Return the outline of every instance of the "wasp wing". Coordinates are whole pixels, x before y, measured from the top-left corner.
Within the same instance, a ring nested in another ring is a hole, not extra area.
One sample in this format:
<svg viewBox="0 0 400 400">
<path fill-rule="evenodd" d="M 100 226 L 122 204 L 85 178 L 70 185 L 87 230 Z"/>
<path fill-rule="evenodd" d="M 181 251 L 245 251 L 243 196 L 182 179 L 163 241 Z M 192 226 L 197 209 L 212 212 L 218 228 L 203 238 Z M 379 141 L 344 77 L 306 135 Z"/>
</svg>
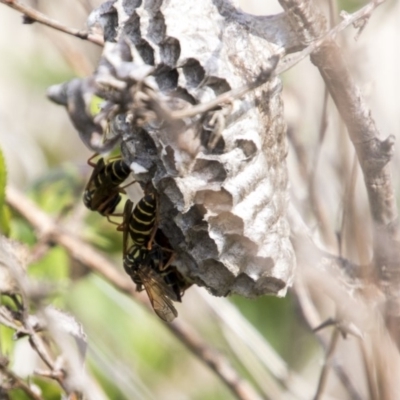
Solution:
<svg viewBox="0 0 400 400">
<path fill-rule="evenodd" d="M 104 169 L 105 164 L 103 159 L 101 157 L 94 166 L 92 173 L 85 187 L 84 192 L 83 199 L 85 206 L 91 210 L 96 210 L 96 193 L 97 189 L 96 178 Z M 90 162 L 89 165 L 93 165 Z"/>
<path fill-rule="evenodd" d="M 176 318 L 178 314 L 169 297 L 174 297 L 175 295 L 165 283 L 160 275 L 148 266 L 146 267 L 141 267 L 136 271 L 148 295 L 153 308 L 156 314 L 162 319 L 167 322 L 172 322 Z"/>
<path fill-rule="evenodd" d="M 91 194 L 87 198 L 86 205 L 89 209 L 101 212 L 102 209 L 108 206 L 112 208 L 114 204 L 119 202 L 116 198 L 117 194 L 113 193 L 116 191 L 111 187 L 110 189 L 109 184 L 112 182 L 105 172 L 106 166 L 104 159 L 100 158 L 95 165 L 91 175 L 85 188 L 85 192 Z M 111 206 L 108 204 L 111 203 Z"/>
<path fill-rule="evenodd" d="M 97 162 L 94 167 L 91 175 L 85 188 L 87 190 L 92 190 L 96 189 L 97 186 L 95 182 L 96 179 L 99 174 L 103 173 L 103 172 L 105 168 L 105 163 L 103 158 L 100 158 Z"/>
<path fill-rule="evenodd" d="M 123 214 L 123 219 L 122 224 L 118 226 L 117 230 L 123 232 L 123 253 L 124 259 L 128 252 L 128 250 L 131 246 L 131 243 L 129 243 L 130 236 L 129 233 L 129 221 L 132 215 L 133 203 L 130 199 L 127 199 L 125 203 Z"/>
</svg>

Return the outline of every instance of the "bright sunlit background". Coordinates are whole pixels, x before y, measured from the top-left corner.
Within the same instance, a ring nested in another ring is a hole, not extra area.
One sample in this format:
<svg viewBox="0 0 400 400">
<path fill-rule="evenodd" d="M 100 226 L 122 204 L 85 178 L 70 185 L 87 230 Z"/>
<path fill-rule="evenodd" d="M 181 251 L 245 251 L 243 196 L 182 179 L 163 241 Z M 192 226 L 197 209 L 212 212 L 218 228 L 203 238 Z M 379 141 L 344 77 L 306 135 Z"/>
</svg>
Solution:
<svg viewBox="0 0 400 400">
<path fill-rule="evenodd" d="M 70 215 L 83 217 L 79 233 L 115 261 L 116 268 L 121 268 L 121 237 L 103 217 L 85 210 L 81 201 L 83 187 L 90 171 L 86 163 L 91 154 L 79 139 L 64 109 L 46 99 L 46 89 L 51 85 L 89 74 L 95 67 L 101 53 L 101 48 L 38 24 L 23 25 L 21 14 L 0 4 L 0 146 L 6 158 L 9 183 L 27 191 L 47 212 L 68 222 Z M 32 275 L 56 281 L 60 286 L 59 295 L 53 300 L 55 305 L 70 312 L 82 323 L 89 342 L 88 367 L 108 399 L 231 399 L 232 395 L 216 376 L 185 349 L 181 343 L 166 329 L 156 316 L 117 291 L 102 279 L 70 260 L 63 248 L 54 247 L 29 270 Z M 177 305 L 179 316 L 197 329 L 206 341 L 224 352 L 243 375 L 259 388 L 269 385 L 272 375 L 266 371 L 283 361 L 306 382 L 304 393 L 313 393 L 323 358 L 323 353 L 316 339 L 302 321 L 294 296 L 290 294 L 284 299 L 264 297 L 253 301 L 237 297 L 229 299 L 213 299 L 204 289 L 192 288 L 186 292 L 182 305 Z M 350 170 L 353 160 L 353 149 L 330 101 L 327 132 L 320 148 L 318 142 L 324 92 L 321 76 L 309 60 L 305 60 L 283 76 L 285 111 L 288 126 L 302 147 L 309 162 L 307 168 L 314 170 L 323 208 L 332 227 L 339 228 L 341 220 L 343 186 L 338 178 Z M 397 96 L 400 91 L 400 6 L 398 1 L 389 1 L 376 10 L 360 38 L 355 42 L 356 31 L 350 27 L 338 40 L 346 54 L 352 73 L 364 95 L 382 135 L 398 134 L 400 123 L 400 103 Z M 93 0 L 43 1 L 32 2 L 39 10 L 71 27 L 83 28 L 90 9 L 102 2 Z M 317 224 L 307 210 L 310 206 L 294 147 L 290 141 L 288 161 L 292 199 L 312 228 Z M 32 374 L 36 355 L 30 350 L 26 340 L 10 342 L 11 332 L 1 326 L 3 353 L 10 353 L 17 374 Z M 278 2 L 262 2 L 242 0 L 241 5 L 246 12 L 258 14 L 278 13 L 281 9 Z M 33 246 L 34 236 L 30 226 L 17 218 L 13 224 L 13 236 Z M 60 391 L 55 383 L 38 381 L 46 399 L 60 399 Z M 361 174 L 357 179 L 357 199 L 361 213 L 368 213 Z M 339 1 L 340 8 L 351 12 L 361 7 L 362 1 Z M 393 169 L 396 189 L 399 193 L 399 151 L 397 145 Z M 270 345 L 282 359 L 273 359 Z M 328 239 L 335 250 L 333 229 Z M 22 393 L 16 393 L 14 399 L 24 399 Z M 336 398 L 342 398 L 340 389 L 336 388 Z M 241 311 L 242 316 L 236 314 L 232 304 Z M 326 9 L 326 2 L 319 0 L 321 7 Z M 333 378 L 331 388 L 338 384 Z"/>
</svg>

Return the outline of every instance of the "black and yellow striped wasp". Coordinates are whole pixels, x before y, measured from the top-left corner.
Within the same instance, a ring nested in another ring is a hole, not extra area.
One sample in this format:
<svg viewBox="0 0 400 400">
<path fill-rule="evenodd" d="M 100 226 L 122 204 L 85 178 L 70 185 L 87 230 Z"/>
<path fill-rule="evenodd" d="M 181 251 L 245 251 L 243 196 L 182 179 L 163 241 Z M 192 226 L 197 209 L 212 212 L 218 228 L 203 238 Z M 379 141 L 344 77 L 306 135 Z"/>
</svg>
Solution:
<svg viewBox="0 0 400 400">
<path fill-rule="evenodd" d="M 148 194 L 141 199 L 134 209 L 131 201 L 127 200 L 125 204 L 123 221 L 118 229 L 123 231 L 123 261 L 124 269 L 136 284 L 138 291 L 145 289 L 155 312 L 161 319 L 170 322 L 177 316 L 177 312 L 171 301 L 180 301 L 181 297 L 184 279 L 174 266 L 170 265 L 173 255 L 173 250 L 162 247 L 154 241 L 157 216 L 157 201 L 154 194 Z"/>
<path fill-rule="evenodd" d="M 124 192 L 120 186 L 128 177 L 131 171 L 128 165 L 121 159 L 112 160 L 106 163 L 102 157 L 98 159 L 97 163 L 91 162 L 97 155 L 95 153 L 88 161 L 88 164 L 94 168 L 89 180 L 85 188 L 83 196 L 83 201 L 86 207 L 93 211 L 98 211 L 101 215 L 106 216 L 109 221 L 115 223 L 108 218 L 114 213 L 117 206 L 121 200 L 121 194 L 119 194 Z"/>
</svg>

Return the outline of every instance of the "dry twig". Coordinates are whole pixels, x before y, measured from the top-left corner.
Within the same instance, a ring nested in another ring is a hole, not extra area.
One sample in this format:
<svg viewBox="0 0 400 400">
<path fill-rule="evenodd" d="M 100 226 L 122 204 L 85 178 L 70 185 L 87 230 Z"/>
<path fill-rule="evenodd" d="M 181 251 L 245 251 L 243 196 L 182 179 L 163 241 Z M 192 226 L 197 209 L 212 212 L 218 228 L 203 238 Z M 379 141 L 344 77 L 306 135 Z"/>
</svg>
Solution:
<svg viewBox="0 0 400 400">
<path fill-rule="evenodd" d="M 28 384 L 17 375 L 14 372 L 10 371 L 4 363 L 0 362 L 0 373 L 4 375 L 13 382 L 13 386 L 16 388 L 19 388 L 25 392 L 28 397 L 34 400 L 44 400 L 40 395 L 33 390 L 32 389 Z"/>
<path fill-rule="evenodd" d="M 318 312 L 303 281 L 303 277 L 297 277 L 297 279 L 294 287 L 294 291 L 297 297 L 302 314 L 305 321 L 311 329 L 321 325 L 321 320 Z M 357 400 L 361 400 L 362 398 L 351 381 L 348 374 L 344 369 L 342 365 L 335 360 L 332 356 L 330 359 L 330 365 L 349 394 L 351 399 Z M 322 336 L 316 334 L 316 337 L 327 354 L 329 353 L 328 349 L 328 345 Z"/>
<path fill-rule="evenodd" d="M 331 366 L 330 363 L 337 345 L 340 333 L 339 329 L 335 328 L 333 332 L 326 356 L 325 362 L 321 372 L 316 393 L 313 400 L 319 400 L 321 397 L 326 384 L 327 379 L 329 370 Z"/>
<path fill-rule="evenodd" d="M 24 16 L 28 17 L 30 21 L 34 21 L 68 34 L 84 40 L 87 40 L 97 45 L 102 46 L 104 45 L 104 41 L 100 36 L 91 34 L 86 31 L 68 27 L 62 24 L 55 20 L 50 18 L 34 9 L 19 2 L 15 0 L 0 0 L 0 3 L 2 3 L 9 7 L 21 12 Z"/>
<path fill-rule="evenodd" d="M 302 60 L 321 47 L 324 43 L 334 39 L 338 34 L 350 25 L 355 25 L 359 21 L 368 19 L 376 7 L 383 3 L 386 0 L 379 0 L 371 2 L 356 12 L 350 15 L 346 15 L 343 21 L 327 32 L 323 31 L 321 25 L 317 30 L 318 34 L 315 34 L 313 38 L 308 33 L 301 32 L 301 36 L 307 46 L 295 56 L 288 59 L 277 68 L 276 74 L 280 74 L 290 69 Z M 300 7 L 301 1 L 296 0 L 292 1 L 288 0 L 280 0 L 282 7 L 287 11 L 289 16 L 302 15 L 301 6 Z M 304 8 L 313 8 L 312 1 L 308 0 Z M 312 21 L 317 21 L 319 25 L 321 22 L 320 18 L 311 18 Z M 309 21 L 306 25 L 307 26 L 311 25 Z M 300 21 L 295 21 L 295 25 Z M 301 10 L 296 12 L 296 9 Z"/>
<path fill-rule="evenodd" d="M 317 220 L 320 231 L 325 241 L 333 249 L 336 243 L 335 238 L 331 229 L 329 229 L 329 219 L 326 205 L 322 202 L 316 186 L 317 182 L 317 178 L 316 173 L 318 169 L 318 164 L 320 157 L 322 145 L 325 138 L 326 131 L 328 126 L 328 92 L 325 86 L 324 90 L 323 107 L 319 129 L 318 142 L 313 158 L 309 166 L 310 172 L 308 182 L 308 189 L 310 204 Z"/>
</svg>

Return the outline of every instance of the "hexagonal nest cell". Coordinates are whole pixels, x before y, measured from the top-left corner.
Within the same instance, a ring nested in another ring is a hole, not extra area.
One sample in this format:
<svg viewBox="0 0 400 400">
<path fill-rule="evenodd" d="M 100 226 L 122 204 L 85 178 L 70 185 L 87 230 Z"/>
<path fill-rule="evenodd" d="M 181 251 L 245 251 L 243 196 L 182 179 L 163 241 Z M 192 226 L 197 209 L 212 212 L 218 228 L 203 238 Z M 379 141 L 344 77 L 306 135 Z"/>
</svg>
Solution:
<svg viewBox="0 0 400 400">
<path fill-rule="evenodd" d="M 229 10 L 223 0 L 192 2 L 179 0 L 157 1 L 119 0 L 107 2 L 89 16 L 90 26 L 101 26 L 106 42 L 97 70 L 89 79 L 98 95 L 105 99 L 105 105 L 97 116 L 98 126 L 108 126 L 108 138 L 120 140 L 123 157 L 144 187 L 152 186 L 159 195 L 159 227 L 170 242 L 176 254 L 174 263 L 185 277 L 220 297 L 235 293 L 248 297 L 267 294 L 284 295 L 293 278 L 295 259 L 289 236 L 289 227 L 286 218 L 288 195 L 286 126 L 282 116 L 281 82 L 276 76 L 243 96 L 186 117 L 185 111 L 209 102 L 222 94 L 255 81 L 263 70 L 269 67 L 278 49 L 240 23 L 240 14 Z M 174 117 L 180 111 L 181 117 Z"/>
</svg>

